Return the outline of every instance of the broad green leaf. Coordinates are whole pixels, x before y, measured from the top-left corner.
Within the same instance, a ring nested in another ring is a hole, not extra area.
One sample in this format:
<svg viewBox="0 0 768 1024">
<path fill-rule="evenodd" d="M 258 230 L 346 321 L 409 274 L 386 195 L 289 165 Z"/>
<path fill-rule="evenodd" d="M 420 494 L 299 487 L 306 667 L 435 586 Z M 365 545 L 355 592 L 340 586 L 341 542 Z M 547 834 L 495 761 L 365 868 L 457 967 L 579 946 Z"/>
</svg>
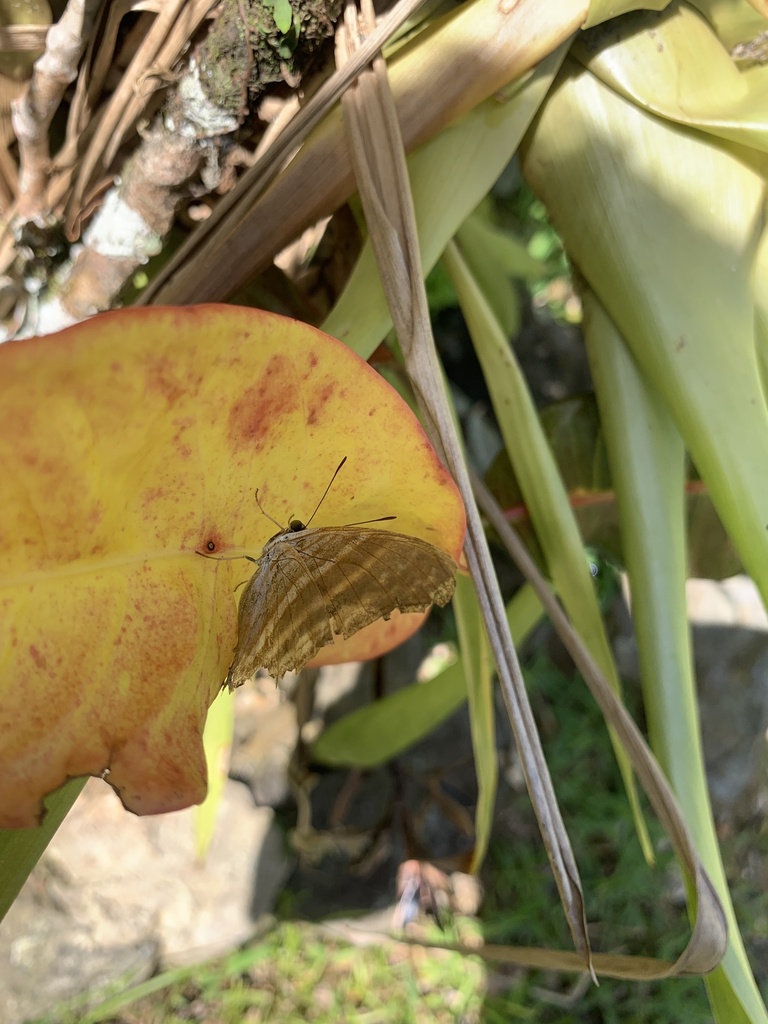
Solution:
<svg viewBox="0 0 768 1024">
<path fill-rule="evenodd" d="M 218 694 L 209 709 L 204 728 L 203 741 L 207 771 L 208 786 L 206 798 L 195 810 L 195 824 L 196 854 L 199 860 L 204 860 L 213 838 L 220 804 L 228 776 L 234 726 L 234 702 L 230 693 L 223 691 Z"/>
<path fill-rule="evenodd" d="M 620 331 L 643 373 L 661 394 L 748 572 L 754 577 L 764 596 L 768 595 L 768 477 L 765 472 L 765 454 L 768 449 L 768 416 L 756 357 L 751 279 L 764 198 L 764 181 L 753 169 L 705 135 L 682 129 L 637 109 L 578 66 L 570 65 L 524 149 L 523 170 L 548 206 L 571 256 Z"/>
<path fill-rule="evenodd" d="M 592 292 L 583 294 L 585 333 L 615 478 L 632 598 L 632 613 L 637 639 L 645 708 L 652 746 L 675 791 L 698 853 L 715 885 L 728 919 L 729 946 L 721 965 L 705 979 L 718 1019 L 724 1022 L 765 1019 L 734 914 L 720 853 L 709 799 L 700 734 L 685 595 L 686 561 L 683 495 L 684 453 L 682 442 L 667 409 L 652 388 L 643 380 L 623 341 Z M 688 879 L 689 900 L 693 896 Z"/>
<path fill-rule="evenodd" d="M 768 384 L 768 230 L 763 229 L 757 249 L 754 266 L 753 281 L 753 290 L 755 306 L 755 330 L 757 353 L 764 390 Z"/>
<path fill-rule="evenodd" d="M 659 11 L 668 6 L 671 0 L 590 0 L 588 11 L 584 24 L 584 29 L 607 21 L 611 21 L 629 12 L 635 11 L 639 8 Z"/>
<path fill-rule="evenodd" d="M 603 83 L 641 108 L 665 118 L 764 152 L 768 151 L 768 121 L 764 118 L 768 94 L 768 66 L 757 66 L 746 75 L 739 69 L 726 48 L 704 19 L 684 2 L 670 5 L 662 17 L 641 12 L 617 24 L 612 22 L 580 37 L 572 51 Z"/>
<path fill-rule="evenodd" d="M 456 244 L 451 242 L 442 257 L 454 283 L 491 398 L 507 451 L 521 485 L 539 543 L 545 555 L 548 572 L 575 626 L 616 693 L 620 693 L 620 681 L 605 632 L 593 583 L 576 523 L 551 451 L 546 441 L 528 388 L 510 345 Z M 644 853 L 649 862 L 653 862 L 653 853 L 640 807 L 637 789 L 627 757 L 611 729 L 612 740 Z"/>
<path fill-rule="evenodd" d="M 570 255 L 624 340 L 645 380 L 662 401 L 691 455 L 748 572 L 754 577 L 764 597 L 768 594 L 768 479 L 765 473 L 765 454 L 768 449 L 768 418 L 755 349 L 751 278 L 764 201 L 764 181 L 741 157 L 705 134 L 682 128 L 638 109 L 583 68 L 568 63 L 545 111 L 523 146 L 523 172 L 547 205 Z M 747 973 L 734 967 L 732 958 L 709 987 L 720 1022 L 766 1021 L 765 1010 Z"/>
<path fill-rule="evenodd" d="M 688 0 L 690 6 L 699 11 L 710 24 L 728 51 L 741 44 L 749 43 L 768 28 L 768 4 L 763 0 Z"/>
<path fill-rule="evenodd" d="M 312 524 L 341 525 L 391 514 L 398 518 L 387 526 L 432 541 L 458 556 L 463 540 L 463 508 L 454 484 L 438 460 L 415 417 L 391 388 L 345 346 L 296 321 L 235 307 L 124 310 L 97 317 L 59 334 L 0 346 L 0 464 L 4 468 L 0 540 L 4 556 L 0 587 L 0 824 L 16 827 L 36 824 L 42 797 L 70 777 L 106 773 L 127 807 L 139 813 L 157 813 L 202 801 L 207 780 L 201 738 L 207 710 L 222 684 L 235 642 L 236 590 L 254 571 L 240 556 L 257 555 L 276 528 L 259 510 L 253 496 L 257 486 L 263 507 L 281 524 L 293 516 L 309 517 L 344 455 L 348 460 Z M 422 617 L 395 616 L 323 651 L 323 662 L 376 656 L 414 631 Z M 235 560 L 213 561 L 197 556 L 212 549 Z"/>
</svg>

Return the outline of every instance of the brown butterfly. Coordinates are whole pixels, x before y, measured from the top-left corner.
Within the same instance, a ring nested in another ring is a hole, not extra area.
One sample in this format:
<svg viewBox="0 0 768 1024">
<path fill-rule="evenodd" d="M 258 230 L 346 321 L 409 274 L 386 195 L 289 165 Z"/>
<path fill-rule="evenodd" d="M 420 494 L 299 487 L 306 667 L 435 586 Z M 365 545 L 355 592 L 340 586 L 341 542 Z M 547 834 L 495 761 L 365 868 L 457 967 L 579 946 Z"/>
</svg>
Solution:
<svg viewBox="0 0 768 1024">
<path fill-rule="evenodd" d="M 319 651 L 339 636 L 346 638 L 380 618 L 389 619 L 392 612 L 424 612 L 432 603 L 445 606 L 454 594 L 456 563 L 445 551 L 421 539 L 385 530 L 365 528 L 360 522 L 343 527 L 309 527 L 346 458 L 337 469 L 319 504 L 306 524 L 294 518 L 266 543 L 259 559 L 251 559 L 258 567 L 244 589 L 238 609 L 238 637 L 233 660 L 226 681 L 231 690 L 244 683 L 262 666 L 276 679 L 304 667 Z M 262 508 L 255 494 L 261 511 L 280 527 Z"/>
</svg>

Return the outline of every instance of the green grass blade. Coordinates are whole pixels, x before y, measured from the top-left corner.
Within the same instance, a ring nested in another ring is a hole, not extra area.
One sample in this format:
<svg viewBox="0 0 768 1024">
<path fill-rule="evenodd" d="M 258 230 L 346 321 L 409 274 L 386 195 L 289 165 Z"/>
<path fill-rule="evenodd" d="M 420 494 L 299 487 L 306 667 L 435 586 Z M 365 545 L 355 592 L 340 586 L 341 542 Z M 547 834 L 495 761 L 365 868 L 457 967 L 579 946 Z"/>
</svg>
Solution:
<svg viewBox="0 0 768 1024">
<path fill-rule="evenodd" d="M 699 854 L 716 887 L 729 921 L 729 947 L 721 966 L 705 979 L 716 1019 L 723 1024 L 768 1020 L 752 974 L 736 921 L 724 872 L 710 806 L 700 738 L 685 597 L 685 571 L 684 448 L 677 429 L 658 395 L 643 381 L 619 334 L 592 292 L 583 295 L 585 317 L 584 326 L 611 465 L 632 593 L 632 610 L 636 631 L 646 713 L 652 746 L 674 789 Z"/>
<path fill-rule="evenodd" d="M 213 837 L 222 795 L 227 781 L 234 726 L 234 696 L 227 690 L 221 690 L 208 711 L 203 738 L 207 769 L 208 789 L 205 800 L 194 809 L 196 851 L 199 859 L 204 859 Z"/>
<path fill-rule="evenodd" d="M 42 824 L 36 828 L 10 829 L 0 830 L 0 921 L 4 917 L 27 878 L 84 787 L 87 776 L 70 780 L 45 799 L 46 812 Z"/>
<path fill-rule="evenodd" d="M 586 556 L 566 490 L 540 423 L 524 378 L 509 344 L 457 247 L 451 243 L 444 254 L 444 262 L 454 284 L 480 362 L 509 456 L 522 491 L 555 586 L 574 624 L 616 692 L 620 692 L 619 678 L 605 632 Z M 637 833 L 647 860 L 653 862 L 653 851 L 642 814 L 635 780 L 627 757 L 617 740 L 611 736 L 635 822 Z"/>
<path fill-rule="evenodd" d="M 478 786 L 478 796 L 475 817 L 476 832 L 471 871 L 477 870 L 484 860 L 491 834 L 498 778 L 498 758 L 496 744 L 493 690 L 493 662 L 483 622 L 483 618 L 472 581 L 461 575 L 457 580 L 457 588 L 453 599 L 463 664 L 467 696 L 469 701 L 472 742 Z"/>
</svg>

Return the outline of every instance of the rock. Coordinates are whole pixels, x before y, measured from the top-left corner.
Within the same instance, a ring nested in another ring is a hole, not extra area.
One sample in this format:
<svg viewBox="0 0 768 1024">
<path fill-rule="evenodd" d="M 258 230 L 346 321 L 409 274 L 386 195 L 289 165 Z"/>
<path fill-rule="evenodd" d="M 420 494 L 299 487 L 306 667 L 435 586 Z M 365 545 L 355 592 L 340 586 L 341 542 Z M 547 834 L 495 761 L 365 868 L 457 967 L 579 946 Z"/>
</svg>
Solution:
<svg viewBox="0 0 768 1024">
<path fill-rule="evenodd" d="M 269 911 L 288 871 L 282 834 L 274 823 L 272 810 L 255 807 L 245 786 L 229 780 L 219 808 L 215 833 L 205 863 L 196 859 L 194 809 L 141 818 L 126 812 L 113 792 L 100 780 L 91 780 L 69 814 L 0 927 L 0 989 L 5 993 L 5 1024 L 13 1024 L 43 1014 L 66 999 L 119 982 L 121 988 L 147 977 L 159 966 L 187 964 L 224 953 L 251 937 L 258 917 Z"/>
<path fill-rule="evenodd" d="M 713 807 L 718 818 L 730 819 L 750 813 L 749 808 L 765 784 L 766 729 L 768 725 L 768 632 L 735 626 L 698 626 L 693 629 L 695 660 L 703 747 Z"/>
<path fill-rule="evenodd" d="M 292 801 L 289 769 L 301 736 L 303 743 L 310 744 L 328 723 L 369 701 L 372 693 L 372 668 L 359 663 L 349 663 L 310 670 L 282 681 L 279 687 L 268 677 L 260 678 L 239 688 L 234 695 L 236 703 L 235 730 L 230 769 L 231 776 L 246 783 L 258 805 L 277 807 Z"/>
<path fill-rule="evenodd" d="M 686 594 L 691 625 L 702 739 L 713 810 L 722 821 L 750 814 L 755 801 L 765 789 L 766 733 L 768 726 L 768 619 L 757 589 L 750 578 L 742 575 L 722 580 L 691 579 L 687 581 Z M 635 642 L 626 615 L 616 615 L 622 632 L 614 640 L 620 671 L 631 678 L 638 678 Z"/>
<path fill-rule="evenodd" d="M 739 575 L 718 581 L 699 579 L 688 579 L 686 593 L 691 621 L 703 745 L 713 807 L 718 818 L 729 819 L 750 813 L 749 808 L 765 785 L 766 729 L 768 725 L 768 617 L 754 582 L 748 576 Z"/>
<path fill-rule="evenodd" d="M 705 579 L 688 579 L 686 586 L 686 595 L 690 621 L 698 625 L 737 625 L 768 632 L 768 617 L 757 589 L 753 581 L 744 574 L 717 581 Z"/>
<path fill-rule="evenodd" d="M 233 748 L 230 770 L 232 776 L 247 784 L 257 805 L 267 807 L 279 807 L 290 798 L 288 769 L 298 741 L 299 731 L 295 704 L 291 701 L 283 701 L 250 712 L 246 722 L 238 722 L 239 741 Z M 238 720 L 242 717 L 238 707 Z"/>
</svg>

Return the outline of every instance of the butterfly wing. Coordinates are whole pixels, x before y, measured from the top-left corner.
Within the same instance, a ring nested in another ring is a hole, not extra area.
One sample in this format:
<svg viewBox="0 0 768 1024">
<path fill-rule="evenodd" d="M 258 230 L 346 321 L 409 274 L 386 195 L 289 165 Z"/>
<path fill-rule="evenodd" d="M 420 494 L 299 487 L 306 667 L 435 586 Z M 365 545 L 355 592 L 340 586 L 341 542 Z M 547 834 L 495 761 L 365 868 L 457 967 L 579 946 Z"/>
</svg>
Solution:
<svg viewBox="0 0 768 1024">
<path fill-rule="evenodd" d="M 234 657 L 227 678 L 230 690 L 244 683 L 262 666 L 277 680 L 287 672 L 301 669 L 320 648 L 332 642 L 333 636 L 322 593 L 302 562 L 287 542 L 267 547 L 258 564 L 257 571 L 247 584 L 240 599 L 238 614 L 238 637 Z"/>
<path fill-rule="evenodd" d="M 307 664 L 321 648 L 333 642 L 334 634 L 346 638 L 380 618 L 388 619 L 393 611 L 423 612 L 432 604 L 446 605 L 454 593 L 456 564 L 448 554 L 424 540 L 388 531 L 350 527 L 334 528 L 327 527 L 282 533 L 270 541 L 241 597 L 238 613 L 238 641 L 227 681 L 231 690 L 244 683 L 262 666 L 276 679 Z"/>
<path fill-rule="evenodd" d="M 349 527 L 333 528 L 313 528 L 294 535 L 291 541 L 322 596 L 334 633 L 347 638 L 379 618 L 388 619 L 395 609 L 404 612 L 423 612 L 434 603 L 446 605 L 454 593 L 456 565 L 453 559 L 441 549 L 421 539 L 389 531 Z"/>
</svg>

